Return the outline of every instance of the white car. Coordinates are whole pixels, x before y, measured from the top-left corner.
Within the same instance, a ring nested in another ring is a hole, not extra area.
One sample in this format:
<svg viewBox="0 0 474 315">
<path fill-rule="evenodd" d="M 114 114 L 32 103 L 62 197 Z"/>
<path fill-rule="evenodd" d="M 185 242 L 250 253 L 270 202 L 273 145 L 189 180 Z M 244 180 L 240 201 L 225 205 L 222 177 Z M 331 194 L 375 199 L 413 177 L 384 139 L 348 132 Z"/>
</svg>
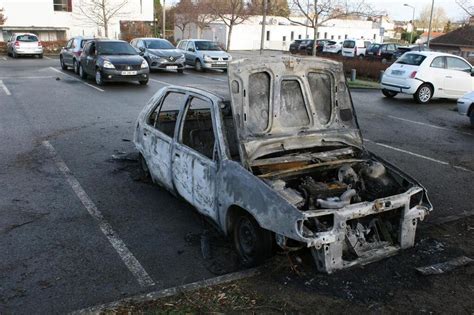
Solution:
<svg viewBox="0 0 474 315">
<path fill-rule="evenodd" d="M 7 43 L 7 54 L 11 57 L 16 58 L 21 55 L 33 55 L 37 56 L 42 59 L 43 55 L 43 48 L 41 42 L 35 34 L 25 33 L 20 34 L 15 34 L 11 36 Z"/>
<path fill-rule="evenodd" d="M 372 43 L 370 41 L 362 39 L 348 39 L 343 42 L 342 47 L 342 55 L 345 57 L 357 57 L 362 58 L 366 55 L 366 51 L 367 47 Z"/>
<path fill-rule="evenodd" d="M 323 48 L 323 52 L 326 53 L 342 54 L 342 47 L 343 41 L 335 42 L 337 41 L 329 41 Z"/>
<path fill-rule="evenodd" d="M 457 102 L 458 112 L 461 115 L 470 117 L 470 121 L 472 126 L 474 126 L 474 91 L 472 91 L 468 93 L 459 98 Z"/>
<path fill-rule="evenodd" d="M 424 104 L 429 102 L 433 98 L 440 98 L 457 99 L 466 93 L 474 90 L 474 71 L 472 66 L 463 58 L 450 54 L 428 51 L 423 51 L 419 52 L 408 52 L 403 55 L 384 72 L 381 82 L 382 93 L 387 97 L 391 98 L 397 95 L 398 93 L 411 94 L 418 103 Z"/>
</svg>

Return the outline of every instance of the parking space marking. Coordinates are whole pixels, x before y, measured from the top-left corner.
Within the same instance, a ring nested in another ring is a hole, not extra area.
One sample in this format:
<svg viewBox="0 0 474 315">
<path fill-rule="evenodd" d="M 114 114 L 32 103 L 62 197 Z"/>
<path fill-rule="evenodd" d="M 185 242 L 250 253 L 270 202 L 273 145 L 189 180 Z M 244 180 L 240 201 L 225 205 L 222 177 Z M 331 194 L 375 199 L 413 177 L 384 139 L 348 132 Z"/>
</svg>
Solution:
<svg viewBox="0 0 474 315">
<path fill-rule="evenodd" d="M 171 83 L 167 83 L 167 82 L 154 79 L 150 78 L 148 79 L 151 81 L 165 85 L 172 85 Z"/>
<path fill-rule="evenodd" d="M 208 79 L 222 82 L 226 82 L 229 80 L 225 79 L 214 78 L 210 76 L 207 76 L 196 74 L 193 75 Z"/>
<path fill-rule="evenodd" d="M 38 79 L 55 78 L 52 76 L 28 76 L 24 77 L 13 76 L 9 77 L 0 77 L 0 80 L 7 79 L 11 80 L 16 79 L 21 79 L 19 80 L 28 79 Z"/>
<path fill-rule="evenodd" d="M 101 212 L 87 194 L 71 171 L 56 151 L 49 141 L 43 141 L 42 144 L 48 151 L 51 157 L 60 171 L 64 176 L 70 186 L 90 215 L 97 221 L 102 232 L 107 238 L 131 273 L 134 275 L 140 286 L 145 287 L 153 286 L 156 284 L 140 263 L 130 251 L 125 244 L 119 237 L 108 222 L 104 218 Z"/>
<path fill-rule="evenodd" d="M 11 93 L 8 88 L 7 88 L 3 82 L 3 80 L 0 80 L 0 87 L 2 87 L 2 88 L 8 97 L 9 95 L 10 97 Z"/>
<path fill-rule="evenodd" d="M 450 166 L 452 167 L 460 170 L 474 173 L 474 170 L 471 170 L 461 166 L 456 165 L 452 165 L 451 163 L 444 161 L 443 161 L 426 156 L 416 153 L 402 149 L 398 148 L 392 146 L 366 139 L 363 140 L 370 143 L 373 143 L 379 146 L 383 147 L 396 151 L 411 155 L 420 158 L 424 159 L 443 165 Z"/>
<path fill-rule="evenodd" d="M 5 57 L 1 57 L 2 60 L 7 61 L 7 58 Z"/>
<path fill-rule="evenodd" d="M 411 123 L 429 127 L 442 130 L 446 130 L 460 133 L 468 135 L 474 135 L 468 132 L 465 132 L 450 128 L 439 126 L 421 122 L 411 120 L 403 118 L 390 115 L 387 115 L 387 117 L 394 119 Z"/>
<path fill-rule="evenodd" d="M 88 86 L 97 90 L 101 92 L 104 92 L 104 90 L 93 85 L 83 81 L 69 74 L 63 72 L 53 67 L 49 67 L 49 69 L 67 76 Z"/>
<path fill-rule="evenodd" d="M 52 60 L 52 58 L 45 56 L 42 57 L 49 60 Z"/>
</svg>

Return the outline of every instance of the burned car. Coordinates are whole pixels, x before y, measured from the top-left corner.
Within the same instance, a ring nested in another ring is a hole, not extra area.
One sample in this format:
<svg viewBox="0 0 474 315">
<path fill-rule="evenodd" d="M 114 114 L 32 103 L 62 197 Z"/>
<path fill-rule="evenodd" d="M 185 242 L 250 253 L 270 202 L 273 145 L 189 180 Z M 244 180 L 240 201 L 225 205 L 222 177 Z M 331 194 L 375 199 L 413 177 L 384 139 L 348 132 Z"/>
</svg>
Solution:
<svg viewBox="0 0 474 315">
<path fill-rule="evenodd" d="M 270 256 L 275 242 L 285 250 L 310 249 L 318 270 L 327 273 L 358 264 L 365 264 L 394 254 L 401 249 L 414 246 L 416 226 L 432 209 L 424 188 L 411 177 L 365 149 L 341 64 L 323 59 L 284 56 L 278 57 L 236 60 L 228 66 L 229 90 L 213 92 L 191 87 L 167 86 L 154 95 L 139 116 L 135 131 L 134 142 L 140 154 L 141 164 L 150 174 L 153 181 L 187 200 L 201 213 L 210 218 L 224 234 L 231 237 L 244 266 L 257 265 Z"/>
</svg>

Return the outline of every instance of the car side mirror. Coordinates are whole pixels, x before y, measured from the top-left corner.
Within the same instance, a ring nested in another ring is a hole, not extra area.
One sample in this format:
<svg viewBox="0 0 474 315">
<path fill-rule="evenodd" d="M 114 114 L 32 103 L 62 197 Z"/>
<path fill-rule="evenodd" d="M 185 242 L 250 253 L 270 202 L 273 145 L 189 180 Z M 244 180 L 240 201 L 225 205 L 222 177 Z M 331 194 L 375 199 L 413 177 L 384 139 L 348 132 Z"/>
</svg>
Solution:
<svg viewBox="0 0 474 315">
<path fill-rule="evenodd" d="M 470 69 L 472 70 L 470 72 L 472 77 L 474 77 L 474 67 Z"/>
</svg>

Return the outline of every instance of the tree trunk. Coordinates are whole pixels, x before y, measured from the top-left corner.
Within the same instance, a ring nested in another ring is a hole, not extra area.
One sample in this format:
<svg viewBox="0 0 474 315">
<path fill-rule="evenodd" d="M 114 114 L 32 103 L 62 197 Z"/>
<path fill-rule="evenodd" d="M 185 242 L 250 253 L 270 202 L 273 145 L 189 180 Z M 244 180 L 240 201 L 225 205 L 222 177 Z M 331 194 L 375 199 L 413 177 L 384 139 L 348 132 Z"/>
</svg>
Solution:
<svg viewBox="0 0 474 315">
<path fill-rule="evenodd" d="M 228 38 L 227 39 L 226 51 L 229 51 L 230 47 L 231 39 L 233 24 L 232 21 L 229 26 Z"/>
<path fill-rule="evenodd" d="M 312 56 L 316 56 L 317 52 L 317 40 L 318 26 L 316 23 L 313 29 L 314 33 L 313 37 L 314 43 L 313 42 Z"/>
<path fill-rule="evenodd" d="M 108 37 L 108 21 L 109 23 L 106 13 L 106 5 L 105 0 L 102 0 L 102 14 L 103 20 L 104 34 L 107 39 Z"/>
</svg>

